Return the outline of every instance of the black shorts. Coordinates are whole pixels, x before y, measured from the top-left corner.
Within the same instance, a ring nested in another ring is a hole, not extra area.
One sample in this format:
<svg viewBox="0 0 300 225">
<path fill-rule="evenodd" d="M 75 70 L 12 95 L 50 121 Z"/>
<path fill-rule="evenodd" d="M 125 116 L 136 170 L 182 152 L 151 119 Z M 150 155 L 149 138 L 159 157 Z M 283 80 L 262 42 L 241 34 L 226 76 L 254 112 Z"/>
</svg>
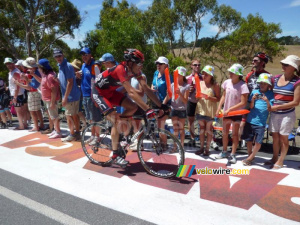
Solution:
<svg viewBox="0 0 300 225">
<path fill-rule="evenodd" d="M 234 116 L 224 117 L 224 119 L 229 119 L 233 121 L 234 122 L 240 121 L 238 122 L 242 121 L 243 117 L 243 115 L 238 115 L 240 116 Z"/>
<path fill-rule="evenodd" d="M 172 109 L 170 115 L 170 117 L 176 117 L 180 118 L 180 119 L 188 117 L 187 116 L 187 114 L 186 110 L 176 110 Z"/>
<path fill-rule="evenodd" d="M 24 97 L 23 104 L 29 103 L 28 102 L 28 91 L 26 90 L 24 90 Z"/>
<path fill-rule="evenodd" d="M 3 110 L 8 108 L 9 107 L 10 99 L 10 95 L 9 97 L 6 93 L 2 93 L 0 96 L 0 110 Z"/>
<path fill-rule="evenodd" d="M 195 116 L 196 106 L 197 108 L 197 103 L 195 103 L 188 101 L 187 106 L 187 116 L 189 117 L 193 117 Z"/>
<path fill-rule="evenodd" d="M 265 127 L 263 126 L 254 125 L 247 122 L 246 123 L 241 138 L 246 141 L 251 141 L 251 143 L 254 139 L 255 137 L 255 142 L 261 144 L 263 143 Z"/>
<path fill-rule="evenodd" d="M 24 95 L 20 95 L 18 96 L 17 97 L 17 102 L 13 104 L 15 108 L 16 107 L 20 107 L 24 105 L 24 99 L 25 99 Z"/>
</svg>

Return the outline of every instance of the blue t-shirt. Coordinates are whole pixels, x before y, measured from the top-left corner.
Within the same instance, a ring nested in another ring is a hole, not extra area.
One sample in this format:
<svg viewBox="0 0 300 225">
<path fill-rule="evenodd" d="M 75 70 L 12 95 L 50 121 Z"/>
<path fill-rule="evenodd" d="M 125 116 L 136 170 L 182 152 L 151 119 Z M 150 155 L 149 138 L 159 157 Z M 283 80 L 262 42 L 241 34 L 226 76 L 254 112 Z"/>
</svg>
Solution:
<svg viewBox="0 0 300 225">
<path fill-rule="evenodd" d="M 154 89 L 158 90 L 157 95 L 161 102 L 164 100 L 167 94 L 167 86 L 165 76 L 164 74 L 160 75 L 162 76 L 158 78 L 159 71 L 156 71 L 154 74 L 152 85 L 153 85 Z M 173 82 L 173 78 L 170 74 L 170 78 L 172 84 Z"/>
<path fill-rule="evenodd" d="M 95 75 L 93 71 L 94 60 L 92 59 L 89 65 L 88 65 L 85 63 L 83 64 L 81 69 L 82 71 L 81 88 L 83 96 L 84 97 L 90 97 L 91 95 L 91 80 L 94 79 L 95 79 Z"/>
<path fill-rule="evenodd" d="M 35 89 L 38 89 L 40 85 L 40 81 L 39 83 L 32 75 L 31 82 L 30 81 L 29 86 Z M 36 75 L 40 77 L 41 77 L 41 75 L 38 70 L 37 68 L 35 71 L 35 73 Z"/>
<path fill-rule="evenodd" d="M 80 90 L 77 85 L 76 83 L 75 74 L 73 66 L 70 63 L 69 64 L 65 58 L 64 60 L 61 64 L 57 65 L 59 66 L 59 78 L 62 95 L 64 97 L 66 91 L 67 85 L 67 80 L 69 79 L 73 79 L 73 85 L 67 101 L 70 102 L 78 101 L 79 100 L 81 95 Z"/>
<path fill-rule="evenodd" d="M 265 126 L 269 113 L 268 109 L 267 108 L 267 102 L 261 99 L 257 99 L 254 103 L 254 107 L 250 110 L 250 112 L 247 117 L 247 122 L 248 122 L 254 125 L 261 126 Z M 267 98 L 269 101 L 271 106 L 273 105 L 274 101 L 274 95 L 273 91 L 268 90 L 268 91 L 264 93 L 264 94 Z M 249 97 L 248 101 L 251 102 L 251 100 L 254 94 L 258 93 L 259 95 L 263 94 L 260 92 L 260 90 L 253 90 Z"/>
</svg>

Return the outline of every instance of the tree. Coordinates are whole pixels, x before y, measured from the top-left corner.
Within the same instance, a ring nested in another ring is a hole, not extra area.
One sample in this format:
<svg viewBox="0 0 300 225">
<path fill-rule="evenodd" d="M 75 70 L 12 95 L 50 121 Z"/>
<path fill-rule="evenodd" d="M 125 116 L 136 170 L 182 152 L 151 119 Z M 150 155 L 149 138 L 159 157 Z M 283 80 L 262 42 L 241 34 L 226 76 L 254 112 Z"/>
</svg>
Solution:
<svg viewBox="0 0 300 225">
<path fill-rule="evenodd" d="M 220 78 L 221 82 L 226 76 L 227 70 L 231 64 L 235 63 L 239 63 L 245 67 L 245 68 L 249 67 L 254 54 L 259 51 L 264 52 L 271 57 L 271 62 L 273 57 L 281 55 L 284 48 L 276 42 L 276 37 L 281 31 L 279 24 L 271 23 L 266 23 L 259 14 L 254 15 L 250 14 L 246 17 L 248 18 L 243 18 L 239 25 L 237 29 L 227 36 L 218 40 L 212 45 L 210 51 L 201 51 L 197 53 L 202 56 L 201 57 L 206 63 L 210 63 L 219 69 L 221 77 Z"/>
<path fill-rule="evenodd" d="M 194 40 L 191 53 L 189 55 L 189 59 L 193 59 L 194 57 L 194 53 L 196 45 L 196 42 L 198 39 L 203 25 L 202 22 L 203 17 L 213 10 L 217 7 L 217 1 L 215 0 L 183 0 L 185 1 L 179 0 L 174 0 L 174 4 L 177 12 L 180 18 L 179 20 L 181 32 L 181 38 L 183 42 L 183 35 L 186 29 L 187 30 L 192 30 L 194 34 Z"/>
<path fill-rule="evenodd" d="M 81 21 L 81 17 L 77 8 L 68 0 L 12 0 L 10 1 L 1 1 L 1 8 L 3 9 L 0 14 L 0 47 L 4 49 L 16 58 L 20 58 L 24 53 L 31 56 L 35 54 L 37 59 L 52 45 L 61 38 L 67 35 L 74 37 L 73 30 L 79 28 Z"/>
<path fill-rule="evenodd" d="M 162 55 L 166 55 L 170 50 L 175 58 L 174 46 L 175 38 L 174 34 L 177 27 L 178 16 L 175 11 L 172 7 L 172 0 L 154 0 L 152 4 L 149 8 L 145 13 L 145 16 L 143 21 L 145 26 L 147 27 L 148 37 L 153 39 L 154 49 L 156 53 L 156 56 Z M 170 44 L 166 46 L 166 42 Z"/>
</svg>

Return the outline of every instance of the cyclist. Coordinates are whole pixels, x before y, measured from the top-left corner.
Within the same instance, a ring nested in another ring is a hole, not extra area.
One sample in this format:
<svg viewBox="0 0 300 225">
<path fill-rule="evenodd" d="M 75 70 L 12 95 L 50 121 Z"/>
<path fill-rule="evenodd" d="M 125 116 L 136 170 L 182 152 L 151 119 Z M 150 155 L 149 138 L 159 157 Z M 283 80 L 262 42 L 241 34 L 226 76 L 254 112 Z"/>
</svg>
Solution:
<svg viewBox="0 0 300 225">
<path fill-rule="evenodd" d="M 144 57 L 143 53 L 136 49 L 128 49 L 124 54 L 125 61 L 120 63 L 120 64 L 108 69 L 96 77 L 95 84 L 95 90 L 92 95 L 93 99 L 107 119 L 111 121 L 113 125 L 111 132 L 112 146 L 113 154 L 111 162 L 122 167 L 126 166 L 129 163 L 122 157 L 122 152 L 118 151 L 119 139 L 119 133 L 117 126 L 122 120 L 126 120 L 134 114 L 138 115 L 144 113 L 146 114 L 147 118 L 151 118 L 155 116 L 154 112 L 142 99 L 142 98 L 131 85 L 130 82 L 131 77 L 136 77 L 144 91 L 153 102 L 163 110 L 167 110 L 168 107 L 162 104 L 161 103 L 142 77 L 141 69 L 144 61 Z M 125 110 L 119 117 L 113 106 L 122 106 Z M 129 98 L 123 93 L 116 90 L 122 86 L 123 86 L 128 94 Z M 124 132 L 124 130 L 121 126 L 121 131 L 126 137 L 129 132 Z M 135 101 L 136 102 L 131 101 L 130 98 Z"/>
</svg>

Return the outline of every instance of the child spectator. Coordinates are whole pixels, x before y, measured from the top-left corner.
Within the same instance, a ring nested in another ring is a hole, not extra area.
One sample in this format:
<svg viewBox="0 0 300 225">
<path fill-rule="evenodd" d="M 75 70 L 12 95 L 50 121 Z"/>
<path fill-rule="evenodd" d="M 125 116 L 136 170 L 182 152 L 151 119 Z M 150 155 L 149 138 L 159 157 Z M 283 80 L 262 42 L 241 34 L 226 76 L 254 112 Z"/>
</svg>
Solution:
<svg viewBox="0 0 300 225">
<path fill-rule="evenodd" d="M 252 92 L 249 97 L 250 107 L 250 112 L 247 117 L 247 119 L 243 133 L 242 138 L 247 142 L 248 158 L 242 161 L 244 166 L 250 166 L 255 157 L 256 153 L 260 150 L 262 142 L 263 142 L 265 128 L 267 119 L 270 111 L 274 101 L 274 95 L 271 89 L 272 85 L 271 80 L 271 75 L 267 73 L 262 73 L 257 80 L 260 88 L 259 90 L 255 89 L 254 88 Z M 255 139 L 255 144 L 253 148 L 252 144 Z"/>
<path fill-rule="evenodd" d="M 249 90 L 245 82 L 242 80 L 243 76 L 243 72 L 244 68 L 239 64 L 234 64 L 227 70 L 229 71 L 230 79 L 228 79 L 222 84 L 223 92 L 218 108 L 216 112 L 217 117 L 224 103 L 223 112 L 224 110 L 223 116 L 224 114 L 223 123 L 223 136 L 222 140 L 223 144 L 223 151 L 215 159 L 227 158 L 228 135 L 231 124 L 232 124 L 232 141 L 233 139 L 232 148 L 232 152 L 228 160 L 231 163 L 236 163 L 236 157 L 235 155 L 237 148 L 239 140 L 239 135 L 238 135 L 241 119 L 242 121 L 242 116 L 227 116 L 228 112 L 242 109 L 246 106 L 249 92 Z"/>
<path fill-rule="evenodd" d="M 213 135 L 212 136 L 213 131 L 213 127 L 212 125 L 217 107 L 217 103 L 220 99 L 220 85 L 215 82 L 214 75 L 214 67 L 208 65 L 203 68 L 202 72 L 203 81 L 200 81 L 201 93 L 205 95 L 198 100 L 196 111 L 196 117 L 199 123 L 200 127 L 200 150 L 196 151 L 195 154 L 199 155 L 203 153 L 204 157 L 209 155 L 209 150 Z M 205 133 L 207 135 L 206 146 L 205 151 L 204 149 L 205 137 Z"/>
<path fill-rule="evenodd" d="M 183 147 L 184 143 L 185 135 L 184 129 L 185 121 L 187 116 L 187 112 L 186 111 L 189 92 L 189 84 L 187 84 L 187 81 L 185 77 L 186 75 L 186 70 L 184 67 L 180 66 L 178 67 L 177 67 L 175 71 L 177 70 L 179 75 L 178 78 L 178 89 L 174 90 L 174 83 L 171 84 L 172 95 L 171 106 L 171 111 L 170 115 L 171 117 L 175 136 L 178 137 L 178 134 L 180 134 L 180 140 Z M 169 100 L 169 96 L 167 95 L 163 103 L 163 104 L 167 104 Z M 171 153 L 172 153 L 176 152 L 176 148 L 174 148 Z M 178 94 L 178 97 L 175 101 L 175 94 Z"/>
</svg>

